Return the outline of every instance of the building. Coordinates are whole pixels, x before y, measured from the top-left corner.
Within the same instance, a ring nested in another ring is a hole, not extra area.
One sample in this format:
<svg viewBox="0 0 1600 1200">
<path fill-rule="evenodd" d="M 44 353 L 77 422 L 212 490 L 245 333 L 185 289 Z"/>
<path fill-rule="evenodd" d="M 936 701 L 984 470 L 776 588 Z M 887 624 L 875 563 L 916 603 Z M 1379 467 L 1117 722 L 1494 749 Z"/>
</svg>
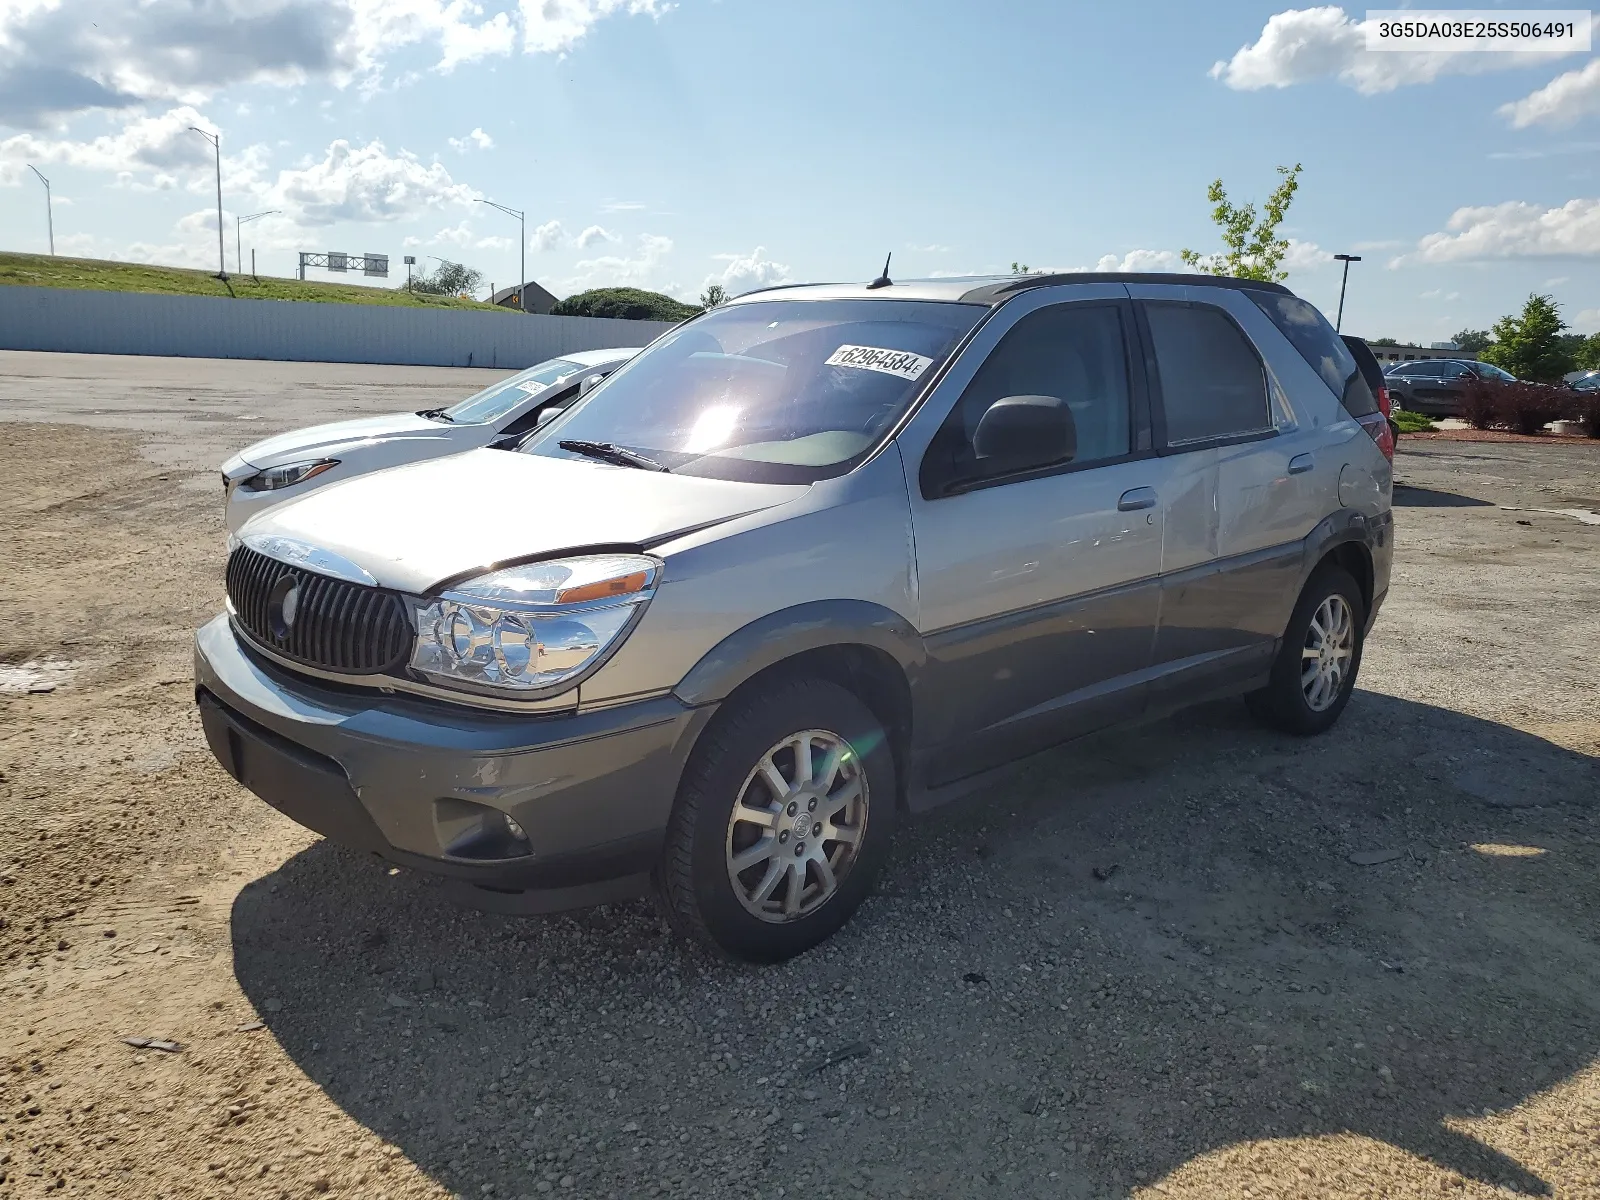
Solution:
<svg viewBox="0 0 1600 1200">
<path fill-rule="evenodd" d="M 533 281 L 527 281 L 523 286 L 527 292 L 526 312 L 547 315 L 558 300 L 554 295 Z M 493 292 L 491 302 L 497 305 L 513 308 L 520 308 L 520 288 L 510 287 Z"/>
<path fill-rule="evenodd" d="M 1368 346 L 1381 364 L 1403 361 L 1438 359 L 1465 360 L 1477 360 L 1478 354 L 1461 350 L 1452 343 L 1437 343 L 1427 348 L 1411 345 L 1381 345 L 1368 341 Z"/>
</svg>

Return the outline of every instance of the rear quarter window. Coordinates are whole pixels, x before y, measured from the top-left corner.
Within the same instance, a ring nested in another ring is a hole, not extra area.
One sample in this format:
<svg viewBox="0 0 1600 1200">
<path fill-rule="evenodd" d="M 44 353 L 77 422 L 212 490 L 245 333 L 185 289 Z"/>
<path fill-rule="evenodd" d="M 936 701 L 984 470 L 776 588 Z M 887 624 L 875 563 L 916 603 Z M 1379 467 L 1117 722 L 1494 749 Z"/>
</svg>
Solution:
<svg viewBox="0 0 1600 1200">
<path fill-rule="evenodd" d="M 1292 295 L 1246 289 L 1246 294 L 1268 317 L 1324 382 L 1352 416 L 1361 417 L 1378 411 L 1377 401 L 1349 350 L 1325 318 L 1314 306 Z"/>
</svg>

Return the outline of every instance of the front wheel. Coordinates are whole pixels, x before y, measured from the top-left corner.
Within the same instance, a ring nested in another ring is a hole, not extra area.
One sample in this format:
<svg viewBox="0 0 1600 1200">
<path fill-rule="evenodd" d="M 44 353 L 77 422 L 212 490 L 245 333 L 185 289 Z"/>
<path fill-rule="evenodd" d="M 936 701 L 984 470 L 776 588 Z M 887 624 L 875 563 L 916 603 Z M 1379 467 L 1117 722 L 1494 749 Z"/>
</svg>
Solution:
<svg viewBox="0 0 1600 1200">
<path fill-rule="evenodd" d="M 1305 586 L 1288 625 L 1267 686 L 1245 697 L 1253 714 L 1266 724 L 1289 733 L 1308 735 L 1324 732 L 1337 721 L 1352 693 L 1363 650 L 1364 608 L 1358 586 L 1348 572 L 1330 563 L 1319 568 Z"/>
<path fill-rule="evenodd" d="M 684 774 L 658 872 L 658 884 L 673 928 L 729 956 L 755 962 L 777 962 L 809 949 L 842 927 L 868 893 L 893 835 L 897 784 L 893 754 L 882 724 L 854 694 L 825 680 L 802 678 L 781 682 L 734 700 L 702 737 Z"/>
</svg>

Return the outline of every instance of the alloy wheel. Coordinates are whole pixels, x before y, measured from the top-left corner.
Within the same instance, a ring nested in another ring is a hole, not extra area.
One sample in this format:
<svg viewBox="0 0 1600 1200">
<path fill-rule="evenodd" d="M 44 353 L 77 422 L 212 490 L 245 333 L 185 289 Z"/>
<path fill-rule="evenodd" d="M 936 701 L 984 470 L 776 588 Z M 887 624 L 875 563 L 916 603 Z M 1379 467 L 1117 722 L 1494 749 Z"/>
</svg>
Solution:
<svg viewBox="0 0 1600 1200">
<path fill-rule="evenodd" d="M 1302 653 L 1301 689 L 1307 704 L 1313 712 L 1323 712 L 1335 703 L 1350 672 L 1354 657 L 1355 631 L 1352 609 L 1343 596 L 1334 593 L 1324 599 L 1313 616 L 1307 631 Z"/>
<path fill-rule="evenodd" d="M 766 922 L 781 923 L 806 917 L 828 902 L 856 861 L 866 829 L 869 801 L 867 779 L 858 756 L 846 740 L 831 731 L 813 729 L 791 735 L 770 748 L 746 777 L 731 813 L 726 839 L 726 865 L 735 894 L 747 912 Z"/>
</svg>

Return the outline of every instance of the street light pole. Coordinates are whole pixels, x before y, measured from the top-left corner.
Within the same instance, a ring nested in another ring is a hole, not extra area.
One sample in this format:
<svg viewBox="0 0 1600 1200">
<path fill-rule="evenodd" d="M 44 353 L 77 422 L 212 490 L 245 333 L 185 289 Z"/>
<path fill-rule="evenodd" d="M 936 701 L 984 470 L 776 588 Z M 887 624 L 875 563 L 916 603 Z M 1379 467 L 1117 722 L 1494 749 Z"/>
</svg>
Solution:
<svg viewBox="0 0 1600 1200">
<path fill-rule="evenodd" d="M 1342 315 L 1345 299 L 1345 293 L 1348 279 L 1349 263 L 1362 261 L 1360 256 L 1344 254 L 1335 254 L 1334 259 L 1344 263 L 1338 312 L 1336 320 L 1336 333 L 1342 329 Z"/>
<path fill-rule="evenodd" d="M 478 202 L 486 204 L 508 215 L 516 217 L 519 221 L 519 245 L 520 249 L 518 299 L 520 311 L 527 313 L 526 298 L 526 276 L 525 257 L 526 249 L 525 226 L 525 212 L 516 210 L 487 199 L 479 199 Z"/>
<path fill-rule="evenodd" d="M 53 213 L 50 181 L 30 163 L 29 168 L 38 177 L 45 187 L 47 200 L 47 225 L 49 233 L 49 242 L 50 254 L 54 257 L 53 228 Z"/>
<path fill-rule="evenodd" d="M 242 256 L 242 224 L 254 221 L 269 215 L 278 215 L 282 210 L 268 210 L 258 213 L 240 216 L 236 216 L 236 258 L 239 273 L 243 275 Z"/>
<path fill-rule="evenodd" d="M 219 265 L 218 278 L 224 281 L 228 278 L 225 263 L 222 198 L 220 172 L 220 134 L 213 134 L 197 127 L 189 127 L 190 130 L 199 134 L 213 144 L 216 157 L 216 188 L 218 223 Z"/>
</svg>

